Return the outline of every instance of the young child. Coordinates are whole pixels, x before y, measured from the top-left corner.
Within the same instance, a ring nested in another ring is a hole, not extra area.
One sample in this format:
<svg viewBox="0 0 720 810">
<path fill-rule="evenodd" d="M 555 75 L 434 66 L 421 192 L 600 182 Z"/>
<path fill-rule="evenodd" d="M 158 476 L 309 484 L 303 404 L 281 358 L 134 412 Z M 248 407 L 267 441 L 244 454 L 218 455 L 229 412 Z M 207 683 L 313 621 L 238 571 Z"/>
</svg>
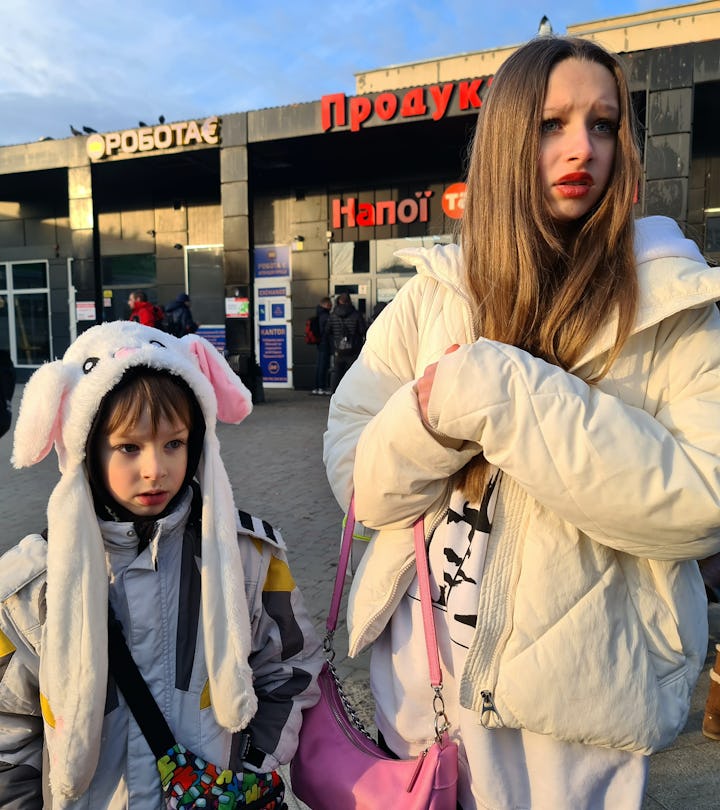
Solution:
<svg viewBox="0 0 720 810">
<path fill-rule="evenodd" d="M 47 539 L 30 533 L 0 561 L 0 807 L 41 807 L 65 808 L 155 810 L 165 806 L 155 759 L 108 670 L 108 602 L 119 621 L 130 652 L 178 742 L 210 762 L 231 770 L 269 771 L 290 760 L 296 748 L 302 709 L 318 700 L 316 678 L 323 661 L 320 643 L 289 569 L 281 536 L 265 523 L 237 509 L 219 450 L 215 419 L 238 424 L 252 409 L 249 393 L 212 345 L 195 335 L 179 339 L 133 322 L 114 322 L 91 328 L 75 341 L 62 359 L 38 368 L 26 386 L 16 427 L 13 462 L 17 468 L 40 462 L 55 444 L 62 476 L 47 504 Z"/>
</svg>

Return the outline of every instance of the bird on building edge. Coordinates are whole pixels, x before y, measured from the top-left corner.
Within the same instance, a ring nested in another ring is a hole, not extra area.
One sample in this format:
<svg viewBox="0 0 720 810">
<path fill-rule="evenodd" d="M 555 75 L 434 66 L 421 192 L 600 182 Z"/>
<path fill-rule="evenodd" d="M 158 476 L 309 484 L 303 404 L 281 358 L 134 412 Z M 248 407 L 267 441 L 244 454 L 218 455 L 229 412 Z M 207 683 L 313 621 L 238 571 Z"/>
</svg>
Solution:
<svg viewBox="0 0 720 810">
<path fill-rule="evenodd" d="M 547 16 L 543 15 L 540 21 L 537 33 L 538 36 L 549 36 L 553 34 L 553 30 L 550 22 Z"/>
</svg>

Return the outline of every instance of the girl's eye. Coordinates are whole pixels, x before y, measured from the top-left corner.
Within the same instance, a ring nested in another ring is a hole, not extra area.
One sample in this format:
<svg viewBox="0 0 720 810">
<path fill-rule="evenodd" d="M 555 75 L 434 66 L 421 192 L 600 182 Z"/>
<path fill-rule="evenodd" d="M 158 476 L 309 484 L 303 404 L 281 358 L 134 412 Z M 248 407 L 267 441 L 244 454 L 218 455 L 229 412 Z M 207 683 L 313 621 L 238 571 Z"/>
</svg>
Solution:
<svg viewBox="0 0 720 810">
<path fill-rule="evenodd" d="M 544 119 L 541 125 L 541 130 L 542 134 L 552 133 L 558 130 L 561 125 L 559 119 L 555 118 L 551 119 Z"/>
<path fill-rule="evenodd" d="M 117 446 L 117 450 L 121 453 L 125 454 L 129 454 L 138 451 L 138 446 L 133 444 L 129 444 L 124 444 Z"/>
<path fill-rule="evenodd" d="M 167 447 L 174 450 L 182 447 L 184 443 L 183 441 L 179 439 L 175 439 L 167 443 Z"/>
<path fill-rule="evenodd" d="M 601 119 L 594 124 L 594 128 L 598 133 L 603 134 L 615 134 L 618 129 L 618 124 L 612 120 L 606 119 Z"/>
</svg>

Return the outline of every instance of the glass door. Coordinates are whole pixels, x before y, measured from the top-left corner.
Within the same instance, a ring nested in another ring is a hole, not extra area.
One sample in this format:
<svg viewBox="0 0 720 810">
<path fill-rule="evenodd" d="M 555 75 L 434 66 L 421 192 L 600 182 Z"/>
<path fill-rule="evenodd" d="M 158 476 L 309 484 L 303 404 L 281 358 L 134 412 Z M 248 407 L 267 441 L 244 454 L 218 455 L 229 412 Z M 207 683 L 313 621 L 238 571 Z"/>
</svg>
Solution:
<svg viewBox="0 0 720 810">
<path fill-rule="evenodd" d="M 13 363 L 19 368 L 34 368 L 52 359 L 48 278 L 48 263 L 44 261 L 28 261 L 26 262 L 0 263 L 0 348 L 9 350 Z"/>
</svg>

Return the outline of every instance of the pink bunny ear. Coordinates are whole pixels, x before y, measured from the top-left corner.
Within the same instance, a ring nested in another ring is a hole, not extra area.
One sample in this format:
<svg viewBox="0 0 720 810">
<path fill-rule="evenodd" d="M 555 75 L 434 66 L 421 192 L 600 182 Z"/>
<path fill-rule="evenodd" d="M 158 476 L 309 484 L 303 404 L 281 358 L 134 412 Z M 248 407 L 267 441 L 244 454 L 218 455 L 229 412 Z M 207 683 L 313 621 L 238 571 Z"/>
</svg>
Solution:
<svg viewBox="0 0 720 810">
<path fill-rule="evenodd" d="M 242 421 L 252 411 L 252 399 L 250 393 L 214 346 L 206 340 L 196 335 L 188 335 L 181 339 L 184 344 L 189 344 L 190 352 L 196 356 L 201 371 L 210 382 L 216 395 L 218 419 L 224 422 L 236 424 Z"/>
<path fill-rule="evenodd" d="M 44 365 L 34 372 L 25 387 L 15 428 L 12 462 L 16 468 L 31 466 L 46 457 L 55 443 L 61 444 L 62 434 L 62 408 L 67 389 L 65 369 L 61 361 L 55 361 Z"/>
</svg>

